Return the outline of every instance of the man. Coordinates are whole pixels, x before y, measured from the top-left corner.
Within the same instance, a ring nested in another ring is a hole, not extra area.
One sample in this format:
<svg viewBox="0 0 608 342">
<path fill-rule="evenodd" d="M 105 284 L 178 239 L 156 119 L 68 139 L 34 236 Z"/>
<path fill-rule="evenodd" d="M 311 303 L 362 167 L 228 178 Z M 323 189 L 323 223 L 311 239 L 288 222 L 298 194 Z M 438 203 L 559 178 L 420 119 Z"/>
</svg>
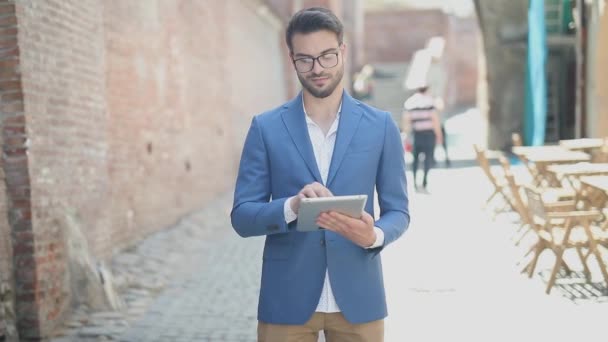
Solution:
<svg viewBox="0 0 608 342">
<path fill-rule="evenodd" d="M 266 235 L 258 313 L 258 340 L 266 342 L 317 341 L 318 331 L 323 330 L 327 341 L 382 341 L 384 332 L 383 319 L 387 314 L 380 253 L 382 249 L 402 235 L 409 223 L 404 160 L 399 132 L 389 113 L 379 111 L 355 100 L 343 89 L 342 80 L 346 55 L 342 25 L 333 13 L 324 8 L 311 8 L 300 11 L 293 16 L 286 31 L 286 40 L 293 66 L 304 89 L 297 97 L 280 107 L 257 116 L 253 119 L 245 142 L 240 164 L 231 216 L 233 228 L 243 237 Z M 370 199 L 360 220 L 334 212 L 322 213 L 316 223 L 324 229 L 307 233 L 295 231 L 301 198 L 364 194 Z M 373 195 L 377 189 L 381 217 L 374 223 Z"/>
<path fill-rule="evenodd" d="M 429 93 L 427 85 L 422 85 L 417 89 L 415 93 L 406 100 L 404 104 L 403 121 L 413 134 L 413 171 L 414 185 L 417 189 L 417 172 L 420 155 L 424 154 L 424 162 L 422 188 L 426 190 L 428 183 L 428 174 L 434 163 L 434 152 L 436 144 L 442 144 L 443 140 L 443 134 L 437 111 L 440 104 Z"/>
</svg>

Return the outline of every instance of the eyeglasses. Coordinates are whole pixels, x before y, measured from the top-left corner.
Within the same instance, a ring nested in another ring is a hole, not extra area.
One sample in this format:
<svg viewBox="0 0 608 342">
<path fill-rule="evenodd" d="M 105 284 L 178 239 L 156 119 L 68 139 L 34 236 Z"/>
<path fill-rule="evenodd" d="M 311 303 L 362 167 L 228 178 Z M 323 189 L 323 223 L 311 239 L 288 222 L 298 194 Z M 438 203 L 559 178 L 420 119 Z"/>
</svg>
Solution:
<svg viewBox="0 0 608 342">
<path fill-rule="evenodd" d="M 326 69 L 335 67 L 338 63 L 338 52 L 330 52 L 321 55 L 317 57 L 304 57 L 292 60 L 296 69 L 300 73 L 305 73 L 309 72 L 313 70 L 315 61 L 322 67 Z"/>
</svg>

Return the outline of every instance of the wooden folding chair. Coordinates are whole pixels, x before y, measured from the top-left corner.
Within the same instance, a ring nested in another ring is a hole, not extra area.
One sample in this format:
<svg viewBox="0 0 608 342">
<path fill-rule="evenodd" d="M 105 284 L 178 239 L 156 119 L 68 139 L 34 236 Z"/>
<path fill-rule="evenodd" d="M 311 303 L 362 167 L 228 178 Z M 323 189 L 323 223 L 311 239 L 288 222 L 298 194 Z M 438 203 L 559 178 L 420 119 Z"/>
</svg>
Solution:
<svg viewBox="0 0 608 342">
<path fill-rule="evenodd" d="M 542 178 L 538 170 L 534 164 L 527 159 L 525 155 L 516 155 L 521 161 L 528 171 L 532 178 L 534 183 L 540 183 Z M 518 133 L 512 133 L 512 146 L 514 147 L 523 146 L 521 135 Z"/>
<path fill-rule="evenodd" d="M 508 210 L 516 210 L 509 195 L 509 191 L 506 182 L 503 177 L 496 175 L 492 172 L 489 160 L 487 156 L 487 151 L 475 143 L 474 148 L 476 152 L 476 158 L 479 165 L 494 188 L 493 192 L 485 202 L 484 208 L 487 208 L 494 198 L 501 198 L 504 202 L 503 206 L 496 211 L 498 212 L 504 212 Z"/>
<path fill-rule="evenodd" d="M 508 161 L 503 156 L 501 163 L 505 169 L 505 178 L 509 187 L 511 196 L 516 211 L 519 215 L 521 220 L 520 226 L 516 233 L 520 235 L 516 238 L 515 245 L 518 246 L 521 242 L 532 230 L 533 220 L 530 214 L 527 202 L 522 194 L 523 188 L 516 180 L 508 165 Z M 573 199 L 574 195 L 573 191 L 560 191 L 560 189 L 551 189 L 543 191 L 542 195 L 546 208 L 551 211 L 572 211 L 576 209 L 576 203 Z"/>
<path fill-rule="evenodd" d="M 575 249 L 581 261 L 587 281 L 591 283 L 591 274 L 587 262 L 588 257 L 593 253 L 598 263 L 604 280 L 608 286 L 608 271 L 598 248 L 598 244 L 605 245 L 608 241 L 608 232 L 592 224 L 601 214 L 598 210 L 555 212 L 549 213 L 540 193 L 534 188 L 526 186 L 525 190 L 528 202 L 528 207 L 532 221 L 532 227 L 537 236 L 538 241 L 534 247 L 534 256 L 523 270 L 528 272 L 528 276 L 532 277 L 535 268 L 540 254 L 547 249 L 551 250 L 555 256 L 555 262 L 545 292 L 549 294 L 556 281 L 557 274 L 563 267 L 569 274 L 570 270 L 564 259 L 564 252 L 569 249 Z"/>
</svg>

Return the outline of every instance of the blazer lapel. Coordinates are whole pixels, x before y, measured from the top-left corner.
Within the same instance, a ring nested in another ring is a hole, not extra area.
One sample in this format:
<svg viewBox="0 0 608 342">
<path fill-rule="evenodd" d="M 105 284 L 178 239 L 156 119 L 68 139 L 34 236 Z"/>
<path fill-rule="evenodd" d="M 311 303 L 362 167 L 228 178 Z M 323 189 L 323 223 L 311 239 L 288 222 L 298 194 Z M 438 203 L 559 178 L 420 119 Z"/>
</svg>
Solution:
<svg viewBox="0 0 608 342">
<path fill-rule="evenodd" d="M 301 92 L 296 98 L 285 106 L 286 110 L 282 112 L 282 118 L 287 129 L 299 153 L 305 162 L 309 170 L 317 182 L 323 183 L 318 168 L 312 147 L 310 138 L 308 133 L 308 129 L 303 108 Z"/>
<path fill-rule="evenodd" d="M 350 142 L 355 134 L 361 118 L 361 110 L 358 105 L 350 95 L 345 91 L 343 96 L 342 107 L 335 145 L 328 175 L 327 186 L 329 186 L 334 178 L 340 166 Z"/>
</svg>

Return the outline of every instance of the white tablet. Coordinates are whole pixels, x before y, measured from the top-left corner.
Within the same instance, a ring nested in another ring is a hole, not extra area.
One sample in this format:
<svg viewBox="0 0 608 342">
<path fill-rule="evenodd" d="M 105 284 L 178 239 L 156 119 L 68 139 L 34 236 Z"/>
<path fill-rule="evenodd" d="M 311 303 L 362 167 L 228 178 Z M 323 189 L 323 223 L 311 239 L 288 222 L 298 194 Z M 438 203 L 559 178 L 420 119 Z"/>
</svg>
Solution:
<svg viewBox="0 0 608 342">
<path fill-rule="evenodd" d="M 297 222 L 297 231 L 315 231 L 323 228 L 316 226 L 316 219 L 322 212 L 335 211 L 356 218 L 360 218 L 364 209 L 367 199 L 367 195 L 354 195 L 350 196 L 342 196 L 311 198 L 305 198 L 301 200 Z"/>
</svg>

